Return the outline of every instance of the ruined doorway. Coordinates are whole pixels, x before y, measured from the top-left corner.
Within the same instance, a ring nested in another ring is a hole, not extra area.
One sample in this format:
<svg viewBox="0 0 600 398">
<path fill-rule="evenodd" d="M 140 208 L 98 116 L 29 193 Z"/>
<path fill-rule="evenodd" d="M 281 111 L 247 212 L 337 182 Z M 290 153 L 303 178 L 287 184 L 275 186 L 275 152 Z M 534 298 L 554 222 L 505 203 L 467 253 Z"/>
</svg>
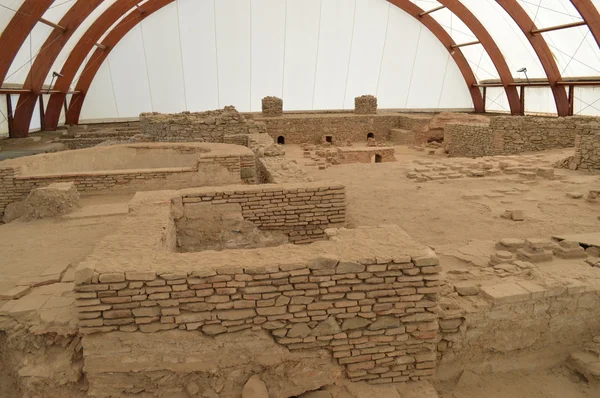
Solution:
<svg viewBox="0 0 600 398">
<path fill-rule="evenodd" d="M 278 136 L 277 139 L 277 144 L 284 145 L 285 143 L 285 137 L 283 136 Z"/>
<path fill-rule="evenodd" d="M 367 136 L 367 140 L 372 139 L 376 138 L 374 137 L 374 133 L 368 133 Z"/>
<path fill-rule="evenodd" d="M 378 154 L 376 154 L 374 158 L 374 163 L 381 163 L 382 161 L 382 156 Z"/>
</svg>

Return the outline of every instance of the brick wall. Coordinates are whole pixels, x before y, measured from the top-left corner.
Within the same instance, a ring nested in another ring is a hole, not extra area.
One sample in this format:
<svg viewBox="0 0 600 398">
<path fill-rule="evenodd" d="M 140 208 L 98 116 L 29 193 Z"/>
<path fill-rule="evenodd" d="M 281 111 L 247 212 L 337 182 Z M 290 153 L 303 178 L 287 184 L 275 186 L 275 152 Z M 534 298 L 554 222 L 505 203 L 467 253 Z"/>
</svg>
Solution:
<svg viewBox="0 0 600 398">
<path fill-rule="evenodd" d="M 177 114 L 144 113 L 140 114 L 140 127 L 141 133 L 161 142 L 200 142 L 225 143 L 225 136 L 244 134 L 265 133 L 265 125 L 247 119 L 233 107 L 226 107 L 222 110 L 217 110 L 197 113 L 185 112 Z"/>
<path fill-rule="evenodd" d="M 158 274 L 154 271 L 99 273 L 97 283 L 76 286 L 76 297 L 80 330 L 84 333 L 120 330 L 150 333 L 179 328 L 214 335 L 258 327 L 270 331 L 277 342 L 292 350 L 318 348 L 327 348 L 345 369 L 351 381 L 367 380 L 375 383 L 398 382 L 426 378 L 434 373 L 436 354 L 428 347 L 435 340 L 437 327 L 434 296 L 439 290 L 437 258 L 413 259 L 409 257 L 358 262 L 341 262 L 331 257 L 320 257 L 306 263 L 277 265 L 261 268 L 240 268 L 230 267 Z"/>
<path fill-rule="evenodd" d="M 539 151 L 558 148 L 568 148 L 574 146 L 576 135 L 585 132 L 587 123 L 593 119 L 581 117 L 549 118 L 545 117 L 515 116 L 492 117 L 489 126 L 478 124 L 451 123 L 447 124 L 444 130 L 444 142 L 451 156 L 475 156 L 508 155 L 534 151 Z"/>
<path fill-rule="evenodd" d="M 231 203 L 240 204 L 244 219 L 253 222 L 259 229 L 267 231 L 282 231 L 288 234 L 290 242 L 297 243 L 308 243 L 325 238 L 324 229 L 344 225 L 346 218 L 345 186 L 335 183 L 310 183 L 303 184 L 262 185 L 248 186 L 232 186 L 188 189 L 181 191 L 181 195 L 172 200 L 174 207 L 182 206 L 184 211 L 176 211 L 181 215 L 185 214 L 185 207 L 195 203 L 211 203 L 215 205 Z"/>
</svg>

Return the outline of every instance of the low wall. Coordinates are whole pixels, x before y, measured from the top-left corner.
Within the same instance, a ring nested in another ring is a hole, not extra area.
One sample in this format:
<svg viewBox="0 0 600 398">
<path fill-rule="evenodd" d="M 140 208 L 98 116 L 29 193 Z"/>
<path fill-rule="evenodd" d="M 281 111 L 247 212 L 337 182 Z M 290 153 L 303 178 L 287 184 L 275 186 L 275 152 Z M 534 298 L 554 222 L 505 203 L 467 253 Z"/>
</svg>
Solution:
<svg viewBox="0 0 600 398">
<path fill-rule="evenodd" d="M 233 186 L 202 188 L 182 190 L 172 201 L 175 211 L 179 216 L 178 221 L 195 206 L 210 204 L 215 205 L 236 204 L 241 207 L 241 213 L 245 220 L 251 221 L 259 230 L 281 231 L 288 235 L 291 243 L 307 243 L 324 239 L 324 229 L 344 225 L 346 218 L 345 187 L 337 183 L 319 183 L 271 185 Z"/>
<path fill-rule="evenodd" d="M 440 290 L 440 264 L 431 250 L 413 241 L 397 226 L 337 230 L 335 240 L 320 241 L 309 245 L 289 245 L 257 249 L 176 253 L 170 251 L 172 243 L 168 236 L 171 208 L 165 198 L 173 192 L 137 193 L 130 206 L 133 210 L 112 234 L 99 243 L 94 252 L 78 266 L 75 278 L 76 303 L 79 313 L 80 332 L 84 334 L 113 332 L 156 333 L 174 329 L 211 336 L 250 329 L 268 331 L 277 343 L 292 351 L 326 349 L 345 368 L 347 376 L 353 381 L 366 380 L 373 383 L 397 382 L 427 378 L 434 374 L 437 336 L 437 294 Z M 123 239 L 135 232 L 139 235 L 136 246 L 123 246 Z M 103 354 L 108 360 L 121 353 L 107 348 Z M 161 349 L 160 339 L 171 339 L 168 333 L 155 338 L 157 350 Z M 172 368 L 167 374 L 177 379 L 178 368 Z M 99 380 L 88 374 L 89 383 L 98 386 Z M 134 345 L 128 353 L 134 359 L 138 353 Z M 181 359 L 185 364 L 195 359 L 184 355 Z M 225 354 L 230 349 L 225 343 L 221 349 Z M 109 252 L 111 261 L 105 261 Z"/>
<path fill-rule="evenodd" d="M 339 114 L 286 114 L 280 117 L 265 117 L 255 116 L 254 120 L 264 123 L 267 127 L 268 134 L 277 142 L 277 137 L 283 136 L 286 144 L 293 144 L 310 143 L 319 144 L 325 141 L 325 136 L 331 136 L 334 143 L 349 142 L 366 142 L 368 133 L 373 133 L 375 139 L 379 142 L 384 142 L 388 140 L 391 129 L 397 127 L 402 114 L 387 114 L 383 113 L 376 115 Z"/>
<path fill-rule="evenodd" d="M 454 361 L 472 361 L 479 363 L 487 359 L 497 359 L 506 354 L 515 355 L 527 350 L 531 352 L 549 350 L 564 360 L 573 347 L 580 347 L 582 342 L 591 341 L 600 329 L 600 286 L 593 281 L 589 284 L 571 279 L 570 283 L 555 283 L 549 286 L 545 286 L 529 281 L 506 282 L 495 285 L 483 287 L 480 296 L 457 299 L 453 305 L 448 305 L 440 314 L 441 339 L 438 348 L 443 361 L 451 366 Z"/>
<path fill-rule="evenodd" d="M 337 148 L 337 155 L 336 159 L 339 164 L 358 163 L 394 162 L 396 159 L 394 153 L 394 148 L 390 147 L 376 147 L 358 148 L 348 147 L 346 148 Z"/>
<path fill-rule="evenodd" d="M 489 126 L 478 124 L 451 123 L 447 124 L 444 130 L 444 141 L 450 155 L 471 157 L 501 155 L 508 155 L 559 148 L 568 148 L 574 146 L 576 136 L 586 131 L 586 124 L 594 118 L 578 117 L 550 118 L 546 117 L 514 116 L 491 117 Z"/>
<path fill-rule="evenodd" d="M 225 137 L 231 135 L 245 135 L 265 132 L 264 124 L 254 122 L 240 114 L 233 106 L 219 110 L 195 113 L 187 112 L 176 114 L 144 113 L 140 114 L 140 129 L 142 134 L 160 142 L 198 142 L 221 143 L 226 142 Z"/>
<path fill-rule="evenodd" d="M 0 218 L 8 204 L 24 199 L 31 190 L 58 182 L 66 182 L 73 181 L 79 193 L 132 192 L 140 190 L 175 189 L 193 186 L 207 186 L 242 183 L 252 184 L 256 182 L 256 170 L 254 154 L 247 148 L 222 144 L 129 144 L 97 148 L 37 155 L 0 162 Z M 146 163 L 140 164 L 149 168 L 134 168 L 99 170 L 94 168 L 109 167 L 110 159 L 115 159 L 115 167 L 132 166 L 128 160 L 113 155 L 123 155 L 122 150 L 139 151 L 145 152 Z M 168 155 L 172 164 L 179 167 L 149 167 L 159 164 L 152 154 Z M 65 165 L 73 167 L 75 171 L 69 172 L 64 169 Z M 46 165 L 50 172 L 43 172 Z"/>
</svg>

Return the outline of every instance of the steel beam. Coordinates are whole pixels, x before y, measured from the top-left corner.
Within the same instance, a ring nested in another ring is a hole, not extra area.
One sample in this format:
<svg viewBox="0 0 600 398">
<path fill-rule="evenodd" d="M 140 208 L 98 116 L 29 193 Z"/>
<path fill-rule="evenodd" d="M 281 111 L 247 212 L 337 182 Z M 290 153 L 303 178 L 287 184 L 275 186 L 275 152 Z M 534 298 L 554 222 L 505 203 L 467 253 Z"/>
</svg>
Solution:
<svg viewBox="0 0 600 398">
<path fill-rule="evenodd" d="M 105 38 L 102 43 L 106 47 L 106 50 L 96 49 L 85 65 L 84 69 L 79 78 L 76 89 L 80 93 L 73 95 L 71 100 L 69 106 L 66 116 L 66 124 L 78 124 L 83 103 L 88 90 L 96 74 L 105 60 L 116 45 L 125 35 L 146 18 L 176 0 L 156 0 L 152 2 L 148 1 L 141 6 L 139 13 L 133 12 L 128 15 L 115 26 Z"/>
<path fill-rule="evenodd" d="M 37 95 L 41 93 L 44 82 L 49 73 L 52 66 L 67 42 L 80 25 L 104 0 L 78 0 L 64 15 L 58 25 L 66 27 L 65 31 L 56 29 L 50 33 L 43 45 L 28 73 L 23 87 L 31 90 L 31 92 L 20 95 L 14 118 L 14 134 L 18 137 L 27 137 L 36 104 Z"/>
<path fill-rule="evenodd" d="M 11 65 L 27 37 L 43 15 L 48 9 L 54 0 L 25 0 L 10 21 L 0 36 L 0 87 L 4 82 Z"/>
<path fill-rule="evenodd" d="M 511 17 L 519 27 L 530 43 L 537 55 L 545 72 L 554 96 L 558 116 L 568 116 L 568 101 L 567 94 L 564 87 L 556 84 L 562 80 L 561 74 L 551 51 L 548 45 L 542 35 L 535 35 L 530 33 L 538 28 L 530 17 L 521 6 L 517 0 L 495 0 Z"/>
<path fill-rule="evenodd" d="M 52 95 L 49 100 L 46 112 L 46 130 L 56 130 L 66 98 L 67 92 L 72 84 L 78 71 L 85 61 L 87 56 L 95 47 L 104 51 L 109 50 L 107 46 L 98 42 L 103 35 L 123 16 L 138 4 L 140 0 L 119 0 L 106 9 L 94 22 L 83 35 L 74 47 L 63 65 L 61 73 L 64 77 L 58 77 L 55 83 L 54 88 L 59 92 Z"/>
<path fill-rule="evenodd" d="M 540 28 L 531 30 L 532 35 L 533 34 L 538 34 L 548 32 L 571 28 L 580 26 L 587 25 L 585 21 L 580 21 L 576 22 L 553 26 L 552 27 Z"/>
<path fill-rule="evenodd" d="M 456 44 L 449 34 L 446 31 L 434 18 L 426 14 L 422 16 L 423 10 L 413 3 L 408 0 L 388 0 L 389 2 L 398 7 L 422 23 L 428 29 L 429 29 L 451 54 L 461 73 L 470 93 L 474 106 L 475 112 L 482 113 L 484 110 L 484 100 L 481 91 L 474 85 L 478 82 L 472 70 L 460 48 L 452 49 L 451 47 Z"/>
<path fill-rule="evenodd" d="M 571 0 L 571 2 L 576 9 L 577 9 L 581 16 L 587 24 L 591 32 L 594 37 L 599 48 L 600 48 L 600 13 L 596 7 L 592 2 L 592 0 Z"/>
</svg>

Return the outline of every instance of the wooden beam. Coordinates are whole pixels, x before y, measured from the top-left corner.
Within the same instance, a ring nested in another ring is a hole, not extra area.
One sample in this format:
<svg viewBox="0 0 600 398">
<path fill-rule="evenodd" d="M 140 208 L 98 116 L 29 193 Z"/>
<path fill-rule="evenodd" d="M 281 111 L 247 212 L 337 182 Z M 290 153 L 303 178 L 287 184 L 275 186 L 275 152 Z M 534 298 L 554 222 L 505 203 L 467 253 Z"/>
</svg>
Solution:
<svg viewBox="0 0 600 398">
<path fill-rule="evenodd" d="M 531 34 L 536 34 L 554 31 L 580 26 L 587 25 L 585 21 L 578 21 L 580 22 L 576 22 L 549 27 L 531 30 Z"/>
<path fill-rule="evenodd" d="M 67 29 L 64 27 L 54 23 L 43 18 L 40 18 L 39 22 L 40 22 L 54 28 L 62 31 L 65 32 Z"/>
<path fill-rule="evenodd" d="M 440 10 L 445 8 L 447 7 L 443 5 L 438 7 L 437 7 L 427 11 L 422 11 L 424 12 L 419 13 L 419 17 L 423 17 L 424 16 Z"/>
<path fill-rule="evenodd" d="M 455 44 L 450 47 L 452 48 L 457 48 L 474 45 L 481 44 L 481 42 L 477 40 L 477 41 L 468 42 L 459 44 Z"/>
</svg>

